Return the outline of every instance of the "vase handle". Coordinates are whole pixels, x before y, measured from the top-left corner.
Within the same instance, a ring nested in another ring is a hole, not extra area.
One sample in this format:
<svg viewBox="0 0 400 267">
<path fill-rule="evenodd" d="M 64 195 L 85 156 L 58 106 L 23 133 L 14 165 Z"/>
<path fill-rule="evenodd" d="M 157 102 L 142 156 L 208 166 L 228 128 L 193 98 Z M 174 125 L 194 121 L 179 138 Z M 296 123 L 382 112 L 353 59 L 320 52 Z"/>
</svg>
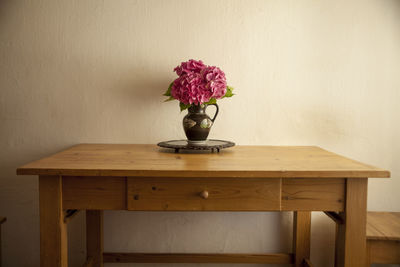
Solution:
<svg viewBox="0 0 400 267">
<path fill-rule="evenodd" d="M 216 111 L 214 117 L 210 120 L 213 122 L 214 122 L 218 114 L 219 110 L 219 108 L 217 104 L 209 104 L 209 106 L 212 105 L 216 107 Z"/>
</svg>

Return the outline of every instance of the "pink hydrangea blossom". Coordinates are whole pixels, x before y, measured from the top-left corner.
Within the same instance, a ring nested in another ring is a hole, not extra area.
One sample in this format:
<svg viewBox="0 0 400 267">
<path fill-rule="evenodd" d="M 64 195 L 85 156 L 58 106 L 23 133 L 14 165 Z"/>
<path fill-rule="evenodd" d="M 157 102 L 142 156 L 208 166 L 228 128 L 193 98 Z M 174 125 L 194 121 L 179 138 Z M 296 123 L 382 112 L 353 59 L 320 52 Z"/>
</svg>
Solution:
<svg viewBox="0 0 400 267">
<path fill-rule="evenodd" d="M 185 104 L 193 104 L 197 105 L 208 102 L 212 96 L 212 91 L 206 88 L 205 84 L 202 77 L 200 73 L 188 73 L 190 74 L 185 74 L 175 80 L 172 87 L 171 94 L 174 98 Z"/>
<path fill-rule="evenodd" d="M 204 86 L 212 92 L 212 97 L 217 99 L 221 98 L 226 94 L 227 88 L 225 73 L 217 67 L 213 66 L 211 66 L 204 68 L 201 72 L 201 74 L 205 83 L 207 84 Z"/>
<path fill-rule="evenodd" d="M 181 65 L 177 66 L 174 70 L 177 74 L 179 76 L 183 76 L 181 75 L 188 74 L 193 72 L 197 73 L 200 73 L 201 70 L 207 66 L 200 60 L 197 61 L 192 59 L 186 62 L 182 62 Z"/>
<path fill-rule="evenodd" d="M 227 87 L 226 78 L 224 72 L 217 67 L 204 65 L 202 61 L 190 60 L 186 62 L 182 62 L 180 66 L 178 66 L 173 70 L 180 76 L 172 83 L 171 94 L 172 97 L 187 105 L 200 105 L 209 102 L 211 98 L 220 99 L 227 93 Z"/>
</svg>

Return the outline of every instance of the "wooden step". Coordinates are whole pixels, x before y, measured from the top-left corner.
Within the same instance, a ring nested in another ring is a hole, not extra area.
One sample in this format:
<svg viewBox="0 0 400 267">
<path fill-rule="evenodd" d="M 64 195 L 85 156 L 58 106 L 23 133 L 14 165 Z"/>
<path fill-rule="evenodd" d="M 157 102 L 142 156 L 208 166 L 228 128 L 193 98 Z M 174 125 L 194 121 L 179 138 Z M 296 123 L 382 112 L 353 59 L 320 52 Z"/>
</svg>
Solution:
<svg viewBox="0 0 400 267">
<path fill-rule="evenodd" d="M 396 240 L 400 241 L 400 212 L 368 212 L 367 217 L 367 240 L 391 240 L 396 241 Z"/>
<path fill-rule="evenodd" d="M 373 263 L 388 264 L 400 264 L 400 212 L 368 212 L 367 217 L 367 266 Z"/>
</svg>

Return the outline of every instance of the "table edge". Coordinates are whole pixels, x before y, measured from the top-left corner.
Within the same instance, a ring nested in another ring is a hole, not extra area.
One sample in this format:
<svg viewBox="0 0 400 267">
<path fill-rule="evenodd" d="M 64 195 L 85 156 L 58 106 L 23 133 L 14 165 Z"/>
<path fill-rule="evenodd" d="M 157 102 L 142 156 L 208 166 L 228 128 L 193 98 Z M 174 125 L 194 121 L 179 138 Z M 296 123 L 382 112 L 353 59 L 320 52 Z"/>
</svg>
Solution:
<svg viewBox="0 0 400 267">
<path fill-rule="evenodd" d="M 87 169 L 82 170 L 70 169 L 49 169 L 27 168 L 17 168 L 16 175 L 46 175 L 69 176 L 114 176 L 147 177 L 211 177 L 254 178 L 390 178 L 390 172 L 386 170 L 339 170 L 303 171 L 238 171 L 202 171 L 152 170 L 115 170 L 111 169 L 107 170 Z"/>
</svg>

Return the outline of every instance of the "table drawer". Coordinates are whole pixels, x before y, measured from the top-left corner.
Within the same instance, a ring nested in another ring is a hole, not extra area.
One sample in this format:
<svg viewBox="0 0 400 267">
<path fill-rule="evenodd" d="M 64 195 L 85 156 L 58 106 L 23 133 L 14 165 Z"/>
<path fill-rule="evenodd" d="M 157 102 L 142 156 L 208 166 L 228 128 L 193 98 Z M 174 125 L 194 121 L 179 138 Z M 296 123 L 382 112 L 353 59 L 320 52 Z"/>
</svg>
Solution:
<svg viewBox="0 0 400 267">
<path fill-rule="evenodd" d="M 280 210 L 280 188 L 281 184 L 280 179 L 237 178 L 155 178 L 127 177 L 127 210 L 134 210 L 165 211 L 263 211 Z"/>
</svg>

